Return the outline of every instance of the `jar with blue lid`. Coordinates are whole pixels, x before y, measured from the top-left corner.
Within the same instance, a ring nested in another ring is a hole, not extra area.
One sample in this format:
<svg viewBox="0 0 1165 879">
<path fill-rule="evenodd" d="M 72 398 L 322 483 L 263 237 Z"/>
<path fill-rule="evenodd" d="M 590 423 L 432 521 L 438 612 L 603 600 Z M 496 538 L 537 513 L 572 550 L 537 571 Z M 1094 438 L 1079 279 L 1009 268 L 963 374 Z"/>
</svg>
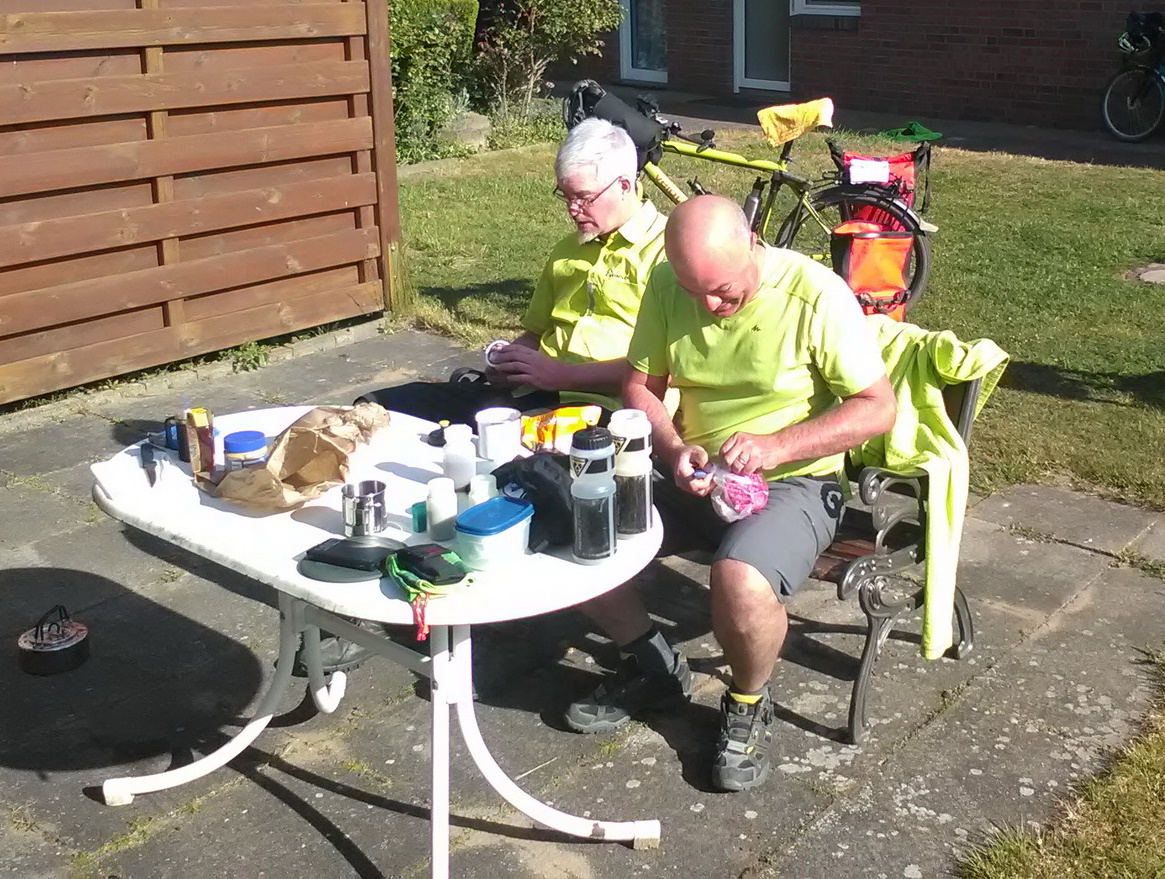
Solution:
<svg viewBox="0 0 1165 879">
<path fill-rule="evenodd" d="M 267 458 L 267 438 L 262 431 L 247 430 L 230 433 L 224 437 L 223 444 L 225 468 L 228 473 L 249 467 L 265 465 Z"/>
<path fill-rule="evenodd" d="M 529 539 L 530 526 L 534 511 L 533 504 L 526 500 L 499 496 L 489 499 L 462 512 L 456 519 L 455 549 L 464 562 L 472 569 L 478 571 L 503 569 L 525 555 Z"/>
</svg>

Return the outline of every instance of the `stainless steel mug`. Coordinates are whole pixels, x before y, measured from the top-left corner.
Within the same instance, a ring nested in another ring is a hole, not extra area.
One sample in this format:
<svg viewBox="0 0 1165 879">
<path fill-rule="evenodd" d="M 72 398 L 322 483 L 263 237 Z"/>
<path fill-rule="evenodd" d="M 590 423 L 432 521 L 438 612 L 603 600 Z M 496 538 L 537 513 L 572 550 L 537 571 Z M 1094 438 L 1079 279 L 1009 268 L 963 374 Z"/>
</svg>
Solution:
<svg viewBox="0 0 1165 879">
<path fill-rule="evenodd" d="M 387 513 L 385 505 L 386 483 L 375 480 L 366 480 L 361 482 L 346 484 L 342 487 L 342 509 L 344 533 L 345 537 L 360 536 L 371 536 L 384 530 L 387 525 Z"/>
</svg>

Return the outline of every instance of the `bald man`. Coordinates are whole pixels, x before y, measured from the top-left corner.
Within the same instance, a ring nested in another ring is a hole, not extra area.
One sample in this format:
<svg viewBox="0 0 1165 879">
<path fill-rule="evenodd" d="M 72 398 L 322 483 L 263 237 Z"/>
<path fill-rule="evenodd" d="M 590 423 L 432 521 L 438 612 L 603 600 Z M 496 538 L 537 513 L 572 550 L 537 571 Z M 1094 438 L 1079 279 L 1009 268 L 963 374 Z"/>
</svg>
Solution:
<svg viewBox="0 0 1165 879">
<path fill-rule="evenodd" d="M 768 686 L 789 625 L 783 603 L 807 578 L 819 553 L 834 540 L 843 505 L 839 479 L 845 451 L 893 427 L 896 404 L 875 339 L 851 291 L 836 274 L 798 253 L 766 246 L 751 232 L 739 207 L 720 196 L 700 196 L 676 207 L 665 228 L 666 259 L 650 276 L 629 350 L 624 402 L 647 413 L 660 466 L 672 479 L 655 483 L 655 501 L 664 521 L 665 551 L 714 550 L 710 579 L 713 629 L 732 671 L 732 683 L 722 699 L 720 736 L 712 769 L 713 786 L 735 792 L 760 785 L 768 773 L 773 711 Z M 583 609 L 620 647 L 624 659 L 616 675 L 567 710 L 566 722 L 578 732 L 597 732 L 617 728 L 635 713 L 687 697 L 691 676 L 683 656 L 666 642 L 631 586 L 588 603 Z M 714 461 L 739 474 L 761 474 L 769 487 L 766 507 L 729 525 L 715 514 L 708 496 L 714 487 L 707 472 Z M 669 385 L 680 390 L 680 414 L 674 422 L 661 402 Z"/>
</svg>

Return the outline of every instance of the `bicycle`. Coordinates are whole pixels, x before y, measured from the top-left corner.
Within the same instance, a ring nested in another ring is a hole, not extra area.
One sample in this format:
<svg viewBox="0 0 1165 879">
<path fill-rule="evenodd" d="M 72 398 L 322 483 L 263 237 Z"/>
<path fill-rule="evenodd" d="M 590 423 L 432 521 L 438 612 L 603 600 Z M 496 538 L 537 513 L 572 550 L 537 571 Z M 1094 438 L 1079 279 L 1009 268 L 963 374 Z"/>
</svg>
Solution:
<svg viewBox="0 0 1165 879">
<path fill-rule="evenodd" d="M 906 283 L 902 302 L 893 305 L 908 305 L 918 300 L 931 272 L 932 255 L 927 233 L 933 228 L 891 190 L 882 185 L 844 183 L 838 173 L 828 173 L 814 181 L 789 171 L 790 156 L 796 137 L 783 144 L 779 159 L 750 158 L 715 147 L 715 132 L 706 129 L 696 138 L 684 134 L 680 125 L 660 115 L 657 107 L 641 98 L 636 110 L 588 79 L 577 83 L 564 101 L 564 120 L 568 129 L 589 116 L 598 116 L 627 129 L 641 154 L 643 175 L 668 199 L 677 205 L 689 197 L 659 166 L 664 152 L 753 171 L 758 174 L 742 205 L 751 229 L 766 243 L 795 250 L 833 268 L 831 246 L 833 232 L 840 224 L 856 220 L 871 222 L 892 233 L 909 233 L 912 243 L 904 277 Z M 786 188 L 794 196 L 793 208 L 776 223 L 778 195 Z M 688 183 L 695 195 L 708 193 L 696 179 Z"/>
<path fill-rule="evenodd" d="M 1124 56 L 1123 69 L 1111 78 L 1105 89 L 1101 106 L 1102 119 L 1110 134 L 1124 142 L 1139 142 L 1145 140 L 1157 130 L 1165 119 L 1165 66 L 1162 62 L 1165 42 L 1162 38 L 1162 15 L 1158 13 L 1139 14 L 1134 12 L 1128 15 L 1125 31 L 1118 40 L 1118 46 Z"/>
</svg>

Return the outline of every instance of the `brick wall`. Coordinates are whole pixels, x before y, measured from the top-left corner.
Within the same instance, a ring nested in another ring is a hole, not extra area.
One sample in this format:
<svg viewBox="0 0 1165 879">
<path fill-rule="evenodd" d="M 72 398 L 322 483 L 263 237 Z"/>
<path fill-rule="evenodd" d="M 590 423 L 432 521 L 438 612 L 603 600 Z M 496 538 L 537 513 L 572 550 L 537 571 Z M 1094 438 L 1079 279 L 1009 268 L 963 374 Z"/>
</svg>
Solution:
<svg viewBox="0 0 1165 879">
<path fill-rule="evenodd" d="M 794 99 L 828 95 L 843 107 L 925 116 L 1077 128 L 1097 127 L 1099 94 L 1120 59 L 1114 45 L 1130 6 L 1127 0 L 1004 0 L 864 0 L 859 20 L 796 16 L 793 20 L 791 74 Z M 669 89 L 721 96 L 733 94 L 732 0 L 669 0 L 667 16 Z M 603 82 L 618 81 L 618 34 L 609 35 L 602 59 L 592 59 L 559 74 L 559 79 L 591 77 Z"/>
<path fill-rule="evenodd" d="M 733 93 L 733 0 L 669 0 L 667 12 L 668 89 L 716 95 Z"/>
<path fill-rule="evenodd" d="M 971 4 L 948 0 L 863 0 L 857 31 L 796 29 L 792 41 L 792 77 L 796 97 L 830 95 L 840 106 L 914 115 L 1092 129 L 1098 124 L 1098 98 L 1119 57 L 1114 47 L 1130 5 L 1124 0 L 980 0 Z"/>
</svg>

